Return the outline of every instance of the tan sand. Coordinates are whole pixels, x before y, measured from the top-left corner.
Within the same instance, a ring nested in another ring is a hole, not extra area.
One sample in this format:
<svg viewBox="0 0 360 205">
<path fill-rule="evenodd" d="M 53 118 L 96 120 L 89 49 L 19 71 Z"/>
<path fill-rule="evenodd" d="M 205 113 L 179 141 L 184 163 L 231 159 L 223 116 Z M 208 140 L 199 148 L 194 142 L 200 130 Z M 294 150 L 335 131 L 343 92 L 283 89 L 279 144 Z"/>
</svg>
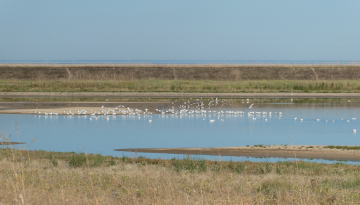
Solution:
<svg viewBox="0 0 360 205">
<path fill-rule="evenodd" d="M 11 145 L 22 144 L 26 144 L 22 142 L 0 142 L 0 145 Z"/>
<path fill-rule="evenodd" d="M 101 108 L 99 107 L 62 107 L 60 108 L 35 109 L 10 109 L 0 110 L 0 113 L 3 114 L 39 114 L 44 115 L 45 111 L 47 113 L 58 113 L 58 115 L 65 115 L 71 111 L 76 115 L 78 114 L 78 111 L 83 110 L 87 111 L 87 115 L 89 115 L 95 112 L 96 111 L 97 113 L 101 111 Z M 0 107 L 0 109 L 3 108 L 9 108 L 7 107 Z M 105 108 L 103 109 L 107 110 L 110 108 Z M 123 108 L 119 108 L 119 110 L 125 109 Z"/>
<path fill-rule="evenodd" d="M 314 148 L 309 148 L 311 145 L 291 145 L 285 146 L 275 145 L 273 146 L 267 146 L 266 148 L 254 147 L 234 147 L 212 148 L 159 148 L 145 149 L 141 148 L 125 149 L 117 149 L 114 151 L 144 152 L 142 153 L 157 153 L 180 154 L 210 155 L 231 156 L 260 157 L 269 157 L 292 158 L 301 158 L 316 159 L 339 160 L 349 160 L 360 161 L 360 150 L 350 150 L 332 149 L 324 148 L 324 145 L 312 145 L 312 146 Z"/>
<path fill-rule="evenodd" d="M 71 110 L 76 116 L 78 110 L 86 110 L 87 114 L 91 114 L 95 111 L 99 113 L 103 105 L 105 110 L 114 109 L 117 107 L 119 111 L 128 108 L 133 109 L 139 109 L 143 111 L 146 109 L 150 112 L 156 113 L 155 109 L 157 108 L 172 107 L 171 101 L 153 102 L 149 102 L 145 101 L 143 102 L 0 102 L 0 114 L 40 114 L 44 114 L 44 112 L 48 113 L 53 112 L 51 113 L 66 114 Z M 125 107 L 118 107 L 120 105 Z"/>
</svg>

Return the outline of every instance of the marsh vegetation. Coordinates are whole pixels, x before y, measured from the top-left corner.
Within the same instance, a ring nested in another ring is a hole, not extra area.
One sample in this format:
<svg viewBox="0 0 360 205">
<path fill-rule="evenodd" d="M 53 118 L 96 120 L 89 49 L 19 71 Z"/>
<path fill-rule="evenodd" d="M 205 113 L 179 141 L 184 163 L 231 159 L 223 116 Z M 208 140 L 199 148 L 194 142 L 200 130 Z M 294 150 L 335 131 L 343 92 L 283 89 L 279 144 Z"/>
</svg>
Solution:
<svg viewBox="0 0 360 205">
<path fill-rule="evenodd" d="M 126 81 L 106 80 L 94 81 L 96 80 L 82 81 L 76 80 L 70 81 L 64 80 L 48 81 L 44 80 L 36 81 L 8 80 L 0 80 L 0 92 L 178 92 L 219 93 L 230 93 L 243 92 L 247 93 L 256 92 L 264 93 L 279 92 L 324 93 L 360 92 L 360 81 L 354 80 L 305 81 L 295 80 L 273 80 L 271 81 L 261 80 L 228 81 L 198 81 L 176 80 L 142 80 Z"/>
<path fill-rule="evenodd" d="M 60 202 L 66 204 L 193 204 L 197 203 L 208 204 L 308 204 L 358 204 L 360 199 L 360 189 L 359 166 L 339 163 L 327 164 L 298 161 L 289 161 L 272 163 L 266 162 L 254 162 L 212 161 L 191 157 L 167 159 L 151 159 L 143 157 L 114 157 L 90 154 L 67 152 L 62 153 L 56 152 L 16 150 L 8 149 L 0 149 L 0 180 L 1 202 L 8 204 L 56 204 Z"/>
</svg>

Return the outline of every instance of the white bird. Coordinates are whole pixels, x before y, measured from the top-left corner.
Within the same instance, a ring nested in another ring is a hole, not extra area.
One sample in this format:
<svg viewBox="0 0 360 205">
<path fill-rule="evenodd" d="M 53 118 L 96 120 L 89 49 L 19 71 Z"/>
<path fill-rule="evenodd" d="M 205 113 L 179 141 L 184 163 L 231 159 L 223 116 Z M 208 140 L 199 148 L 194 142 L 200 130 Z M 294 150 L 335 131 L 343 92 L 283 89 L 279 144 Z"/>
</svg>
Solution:
<svg viewBox="0 0 360 205">
<path fill-rule="evenodd" d="M 318 119 L 316 119 L 316 121 L 321 121 Z"/>
<path fill-rule="evenodd" d="M 151 119 L 147 121 L 151 123 L 153 121 Z"/>
<path fill-rule="evenodd" d="M 351 130 L 355 133 L 356 133 L 356 129 Z"/>
<path fill-rule="evenodd" d="M 252 109 L 253 109 L 253 105 L 255 104 L 252 104 L 247 108 Z"/>
<path fill-rule="evenodd" d="M 216 120 L 213 119 L 209 120 L 209 122 L 216 122 L 214 121 Z"/>
</svg>

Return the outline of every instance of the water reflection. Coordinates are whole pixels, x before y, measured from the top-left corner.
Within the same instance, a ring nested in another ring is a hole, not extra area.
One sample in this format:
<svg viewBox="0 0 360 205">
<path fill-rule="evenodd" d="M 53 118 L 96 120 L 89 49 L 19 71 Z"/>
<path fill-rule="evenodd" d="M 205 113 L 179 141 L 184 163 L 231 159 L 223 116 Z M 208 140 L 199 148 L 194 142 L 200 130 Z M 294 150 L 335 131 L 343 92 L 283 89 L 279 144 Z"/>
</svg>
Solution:
<svg viewBox="0 0 360 205">
<path fill-rule="evenodd" d="M 100 153 L 105 155 L 122 156 L 123 153 L 113 151 L 113 149 L 130 148 L 149 148 L 204 147 L 230 147 L 260 144 L 271 145 L 289 144 L 298 145 L 360 145 L 359 135 L 351 131 L 359 127 L 359 120 L 353 120 L 354 117 L 359 119 L 360 108 L 357 100 L 348 101 L 340 99 L 320 101 L 312 99 L 304 103 L 298 102 L 295 98 L 291 104 L 289 99 L 271 100 L 267 99 L 266 103 L 255 101 L 254 109 L 247 109 L 248 105 L 240 100 L 233 100 L 232 105 L 226 107 L 210 108 L 213 112 L 186 114 L 160 114 L 131 116 L 127 115 L 107 116 L 100 116 L 96 119 L 89 120 L 90 116 L 54 116 L 32 115 L 10 115 L 4 114 L 0 115 L 0 128 L 3 132 L 12 134 L 11 139 L 18 142 L 14 125 L 17 123 L 21 141 L 30 143 L 33 138 L 37 139 L 28 149 L 59 151 L 72 151 L 83 152 L 83 146 L 88 153 Z M 223 160 L 247 160 L 256 161 L 265 159 L 238 157 L 223 157 Z M 164 157 L 164 154 L 152 154 L 148 153 L 140 155 L 151 157 Z M 269 158 L 265 160 L 275 161 L 280 159 Z M 214 159 L 213 155 L 204 158 Z M 267 112 L 267 114 L 256 114 L 260 112 Z M 282 112 L 281 118 L 278 112 Z M 254 112 L 253 116 L 248 114 Z"/>
</svg>

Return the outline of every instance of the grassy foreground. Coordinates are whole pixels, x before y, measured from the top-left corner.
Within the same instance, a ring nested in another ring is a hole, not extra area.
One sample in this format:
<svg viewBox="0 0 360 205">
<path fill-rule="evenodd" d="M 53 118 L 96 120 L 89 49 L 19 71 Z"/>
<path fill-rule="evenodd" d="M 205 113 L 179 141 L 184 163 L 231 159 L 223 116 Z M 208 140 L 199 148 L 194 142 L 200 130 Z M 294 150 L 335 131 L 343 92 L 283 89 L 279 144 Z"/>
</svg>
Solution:
<svg viewBox="0 0 360 205">
<path fill-rule="evenodd" d="M 176 80 L 137 80 L 131 81 L 109 80 L 94 80 L 82 81 L 78 80 L 34 81 L 10 80 L 0 80 L 0 92 L 206 92 L 219 93 L 250 92 L 261 92 L 265 93 L 270 92 L 302 92 L 306 93 L 313 92 L 327 93 L 354 92 L 360 92 L 360 80 L 328 80 L 324 81 L 290 80 L 272 80 L 268 81 L 264 80 L 225 81 L 205 81 L 200 80 L 196 81 Z"/>
<path fill-rule="evenodd" d="M 4 204 L 161 204 L 360 204 L 360 166 L 343 164 L 324 164 L 299 161 L 293 162 L 262 163 L 250 162 L 231 162 L 211 161 L 189 158 L 165 160 L 158 159 L 119 157 L 38 151 L 23 151 L 7 149 L 0 149 L 0 202 Z"/>
</svg>

